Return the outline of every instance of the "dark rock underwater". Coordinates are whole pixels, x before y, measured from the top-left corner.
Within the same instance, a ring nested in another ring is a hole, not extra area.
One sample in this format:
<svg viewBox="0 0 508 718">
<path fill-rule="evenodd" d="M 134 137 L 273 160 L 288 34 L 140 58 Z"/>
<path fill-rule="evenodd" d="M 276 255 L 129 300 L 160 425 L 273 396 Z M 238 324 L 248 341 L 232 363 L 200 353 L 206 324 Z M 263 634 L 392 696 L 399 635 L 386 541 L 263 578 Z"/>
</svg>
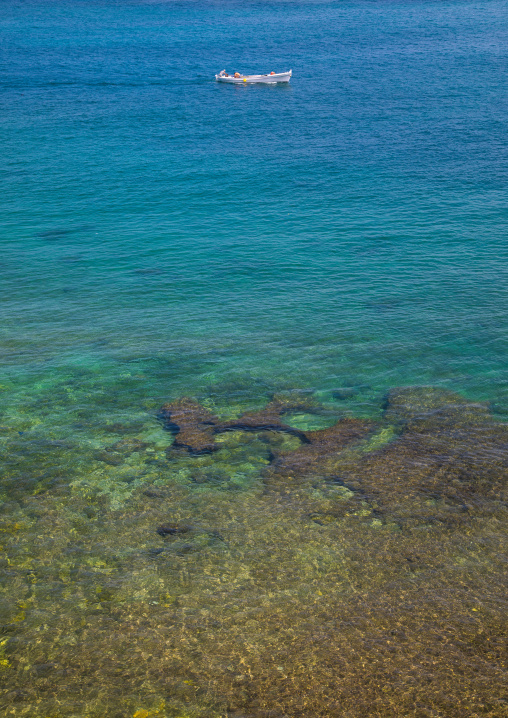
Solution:
<svg viewBox="0 0 508 718">
<path fill-rule="evenodd" d="M 182 399 L 162 406 L 158 415 L 166 429 L 175 435 L 174 445 L 167 451 L 184 450 L 194 455 L 216 451 L 219 447 L 214 440 L 215 435 L 228 431 L 279 432 L 294 435 L 302 444 L 290 451 L 271 450 L 271 460 L 264 473 L 264 486 L 290 492 L 318 475 L 323 481 L 333 481 L 340 477 L 342 485 L 351 486 L 390 517 L 397 515 L 401 521 L 454 521 L 485 501 L 506 502 L 506 483 L 508 467 L 508 426 L 492 419 L 486 405 L 466 401 L 452 392 L 431 387 L 409 387 L 391 390 L 386 399 L 384 423 L 396 427 L 397 436 L 380 449 L 353 456 L 340 454 L 347 446 L 351 447 L 379 431 L 383 424 L 349 418 L 339 420 L 331 427 L 314 431 L 299 431 L 282 422 L 284 414 L 304 410 L 311 411 L 318 408 L 315 402 L 276 397 L 262 410 L 247 412 L 235 421 L 222 422 L 192 399 Z"/>
</svg>

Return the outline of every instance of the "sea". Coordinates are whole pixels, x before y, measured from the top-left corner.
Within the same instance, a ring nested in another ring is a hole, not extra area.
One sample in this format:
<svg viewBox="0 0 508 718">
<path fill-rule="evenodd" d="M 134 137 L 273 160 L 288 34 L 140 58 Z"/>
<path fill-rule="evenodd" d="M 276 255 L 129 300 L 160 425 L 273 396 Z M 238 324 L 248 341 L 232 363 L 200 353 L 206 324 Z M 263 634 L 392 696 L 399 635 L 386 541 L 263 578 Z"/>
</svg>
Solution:
<svg viewBox="0 0 508 718">
<path fill-rule="evenodd" d="M 508 475 L 508 314 L 507 310 L 508 26 L 504 0 L 6 0 L 0 4 L 1 300 L 0 349 L 0 707 L 4 716 L 38 718 L 430 718 L 506 716 L 506 487 Z M 227 85 L 214 81 L 221 69 L 248 74 L 293 71 L 290 84 Z"/>
</svg>

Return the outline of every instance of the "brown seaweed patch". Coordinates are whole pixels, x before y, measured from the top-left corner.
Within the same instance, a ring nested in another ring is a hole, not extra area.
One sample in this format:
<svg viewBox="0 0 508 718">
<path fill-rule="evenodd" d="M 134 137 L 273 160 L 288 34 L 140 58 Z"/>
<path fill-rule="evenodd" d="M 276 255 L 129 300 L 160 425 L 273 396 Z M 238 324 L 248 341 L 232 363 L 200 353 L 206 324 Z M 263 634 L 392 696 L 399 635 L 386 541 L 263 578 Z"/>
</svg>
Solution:
<svg viewBox="0 0 508 718">
<path fill-rule="evenodd" d="M 218 448 L 213 435 L 233 431 L 282 433 L 297 437 L 301 443 L 300 447 L 289 452 L 272 447 L 272 458 L 274 462 L 267 474 L 266 483 L 286 483 L 290 477 L 310 475 L 318 472 L 325 475 L 332 475 L 337 454 L 345 447 L 364 438 L 372 428 L 372 422 L 349 418 L 339 420 L 334 426 L 314 431 L 301 431 L 283 422 L 281 417 L 292 412 L 312 409 L 316 409 L 316 404 L 306 397 L 302 399 L 276 395 L 264 409 L 244 413 L 239 419 L 227 422 L 221 422 L 195 400 L 185 398 L 162 406 L 158 415 L 165 428 L 175 433 L 175 442 L 168 451 L 181 448 L 195 455 L 210 453 Z"/>
<path fill-rule="evenodd" d="M 385 512 L 406 525 L 431 525 L 437 521 L 449 525 L 469 519 L 472 511 L 481 506 L 484 511 L 488 502 L 493 507 L 505 501 L 508 475 L 508 425 L 493 422 L 484 405 L 470 402 L 450 392 L 417 387 L 395 390 L 389 394 L 386 414 L 391 420 L 398 419 L 404 422 L 401 436 L 386 447 L 361 457 L 355 464 L 343 467 L 343 475 L 357 483 L 368 497 Z"/>
<path fill-rule="evenodd" d="M 190 453 L 196 455 L 214 452 L 219 448 L 215 443 L 214 434 L 237 430 L 254 432 L 267 431 L 282 432 L 296 436 L 303 442 L 309 443 L 305 433 L 281 422 L 281 415 L 295 411 L 307 410 L 316 406 L 315 402 L 306 397 L 300 397 L 296 399 L 282 395 L 275 395 L 272 400 L 264 409 L 245 413 L 239 419 L 223 423 L 209 411 L 193 399 L 183 398 L 171 403 L 164 404 L 159 411 L 158 417 L 162 422 L 165 429 L 171 431 L 175 436 L 175 441 L 171 449 L 184 449 Z"/>
<path fill-rule="evenodd" d="M 305 432 L 296 429 L 282 422 L 281 418 L 284 414 L 296 411 L 309 410 L 309 404 L 305 402 L 295 402 L 290 400 L 286 400 L 282 397 L 275 397 L 264 409 L 245 413 L 237 420 L 220 424 L 216 428 L 216 432 L 233 431 L 274 431 L 286 433 L 296 436 L 304 443 L 310 443 Z"/>
<path fill-rule="evenodd" d="M 420 426 L 428 427 L 448 424 L 463 425 L 480 424 L 491 420 L 488 404 L 471 402 L 453 391 L 430 386 L 411 386 L 394 388 L 387 395 L 385 407 L 385 417 L 388 421 L 410 423 L 413 427 Z"/>
<path fill-rule="evenodd" d="M 266 471 L 265 483 L 270 486 L 281 484 L 291 486 L 295 481 L 312 475 L 329 476 L 335 474 L 338 454 L 347 446 L 363 439 L 372 430 L 373 422 L 350 418 L 344 418 L 331 427 L 314 431 L 305 432 L 305 443 L 296 450 L 286 454 L 280 454 Z"/>
<path fill-rule="evenodd" d="M 176 401 L 164 404 L 159 410 L 158 417 L 162 422 L 165 429 L 172 432 L 175 436 L 175 440 L 171 449 L 182 449 L 196 455 L 210 453 L 218 449 L 213 439 L 214 428 L 219 421 L 210 412 L 193 399 L 184 397 Z"/>
</svg>

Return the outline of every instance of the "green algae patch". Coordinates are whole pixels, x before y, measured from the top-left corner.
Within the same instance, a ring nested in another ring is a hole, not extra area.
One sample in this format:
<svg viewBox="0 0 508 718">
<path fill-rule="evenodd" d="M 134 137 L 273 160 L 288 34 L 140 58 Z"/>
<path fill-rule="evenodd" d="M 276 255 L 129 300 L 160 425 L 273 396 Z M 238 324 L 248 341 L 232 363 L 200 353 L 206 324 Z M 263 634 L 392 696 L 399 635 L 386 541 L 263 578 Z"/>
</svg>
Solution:
<svg viewBox="0 0 508 718">
<path fill-rule="evenodd" d="M 285 416 L 286 420 L 289 425 L 303 432 L 307 432 L 314 431 L 331 427 L 337 421 L 336 416 L 321 415 L 314 413 L 307 413 L 302 412 L 298 413 L 290 413 Z"/>
<path fill-rule="evenodd" d="M 398 433 L 395 426 L 388 425 L 375 432 L 359 446 L 359 452 L 366 453 L 377 450 L 388 444 L 398 436 Z"/>
</svg>

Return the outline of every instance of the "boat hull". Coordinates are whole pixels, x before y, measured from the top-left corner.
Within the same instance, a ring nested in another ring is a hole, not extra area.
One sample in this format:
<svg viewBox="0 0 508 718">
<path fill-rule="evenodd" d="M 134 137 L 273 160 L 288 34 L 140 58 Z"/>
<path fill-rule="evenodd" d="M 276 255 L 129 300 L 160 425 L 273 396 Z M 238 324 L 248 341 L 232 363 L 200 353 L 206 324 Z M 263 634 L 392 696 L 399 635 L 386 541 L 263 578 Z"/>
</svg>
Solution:
<svg viewBox="0 0 508 718">
<path fill-rule="evenodd" d="M 227 77 L 219 75 L 215 75 L 215 79 L 219 82 L 234 84 L 256 84 L 261 83 L 265 84 L 288 83 L 292 75 L 292 70 L 284 73 L 279 73 L 272 75 L 267 74 L 263 75 L 242 75 L 238 78 L 230 76 Z"/>
</svg>

